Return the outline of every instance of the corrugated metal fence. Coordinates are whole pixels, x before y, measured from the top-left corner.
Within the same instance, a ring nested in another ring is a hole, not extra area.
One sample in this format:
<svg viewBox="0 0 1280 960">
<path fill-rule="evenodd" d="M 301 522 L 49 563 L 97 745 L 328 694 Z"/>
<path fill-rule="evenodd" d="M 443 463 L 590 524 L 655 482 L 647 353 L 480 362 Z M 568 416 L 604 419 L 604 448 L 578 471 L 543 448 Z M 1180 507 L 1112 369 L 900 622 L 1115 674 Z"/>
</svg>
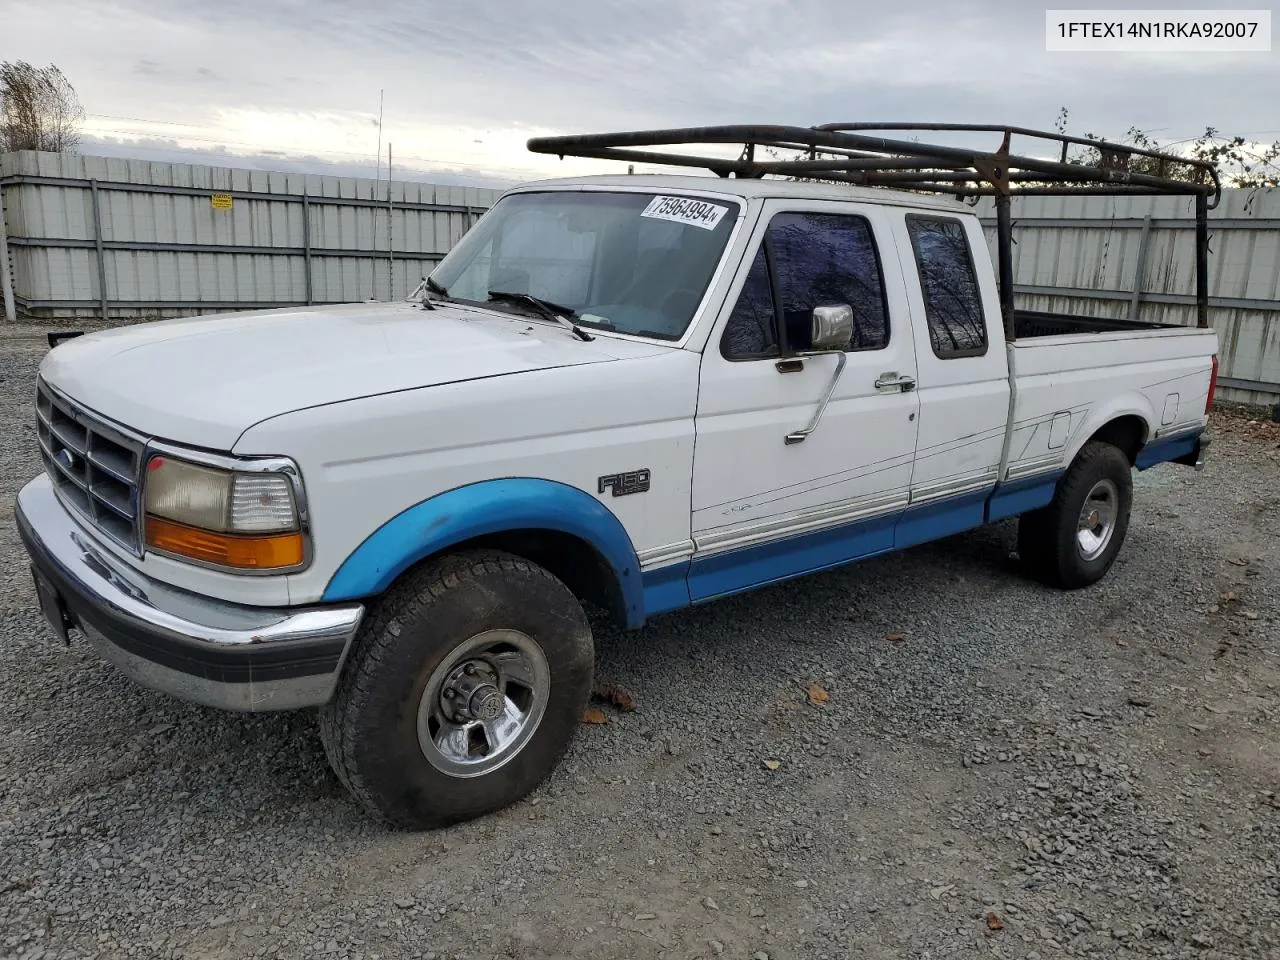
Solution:
<svg viewBox="0 0 1280 960">
<path fill-rule="evenodd" d="M 500 191 L 404 181 L 384 181 L 23 151 L 0 155 L 0 191 L 12 278 L 12 300 L 18 313 L 35 318 L 107 317 L 114 320 L 224 310 L 404 297 L 494 201 Z"/>
<path fill-rule="evenodd" d="M 1018 305 L 1028 309 L 1188 325 L 1195 325 L 1194 210 L 1191 199 L 1134 196 L 1128 197 L 1030 197 L 1013 199 L 1014 276 Z M 1272 405 L 1280 398 L 1280 192 L 1225 190 L 1217 208 L 1210 211 L 1210 324 L 1219 335 L 1221 397 L 1234 401 Z M 985 199 L 978 206 L 995 256 L 994 205 Z"/>
</svg>

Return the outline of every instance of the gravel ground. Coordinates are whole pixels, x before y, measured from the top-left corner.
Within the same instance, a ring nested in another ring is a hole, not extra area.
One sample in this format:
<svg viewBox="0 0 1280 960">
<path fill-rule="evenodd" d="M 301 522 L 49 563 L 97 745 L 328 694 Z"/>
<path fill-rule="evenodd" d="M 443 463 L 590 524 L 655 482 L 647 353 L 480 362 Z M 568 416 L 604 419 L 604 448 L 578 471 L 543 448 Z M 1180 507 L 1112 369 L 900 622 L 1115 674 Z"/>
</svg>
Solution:
<svg viewBox="0 0 1280 960">
<path fill-rule="evenodd" d="M 1222 414 L 1206 471 L 1163 466 L 1140 476 L 1131 537 L 1107 581 L 1085 592 L 1059 594 L 1023 580 L 1010 559 L 1014 531 L 1008 524 L 661 619 L 635 635 L 600 630 L 600 676 L 633 692 L 639 708 L 584 727 L 558 772 L 528 801 L 477 822 L 429 834 L 388 833 L 359 816 L 327 769 L 310 714 L 243 717 L 193 707 L 131 686 L 82 645 L 56 646 L 37 613 L 22 550 L 11 522 L 0 527 L 0 955 L 19 957 L 469 957 L 1007 958 L 1114 957 L 1280 958 L 1280 429 Z M 37 470 L 29 402 L 43 342 L 0 342 L 0 484 L 7 499 Z"/>
</svg>

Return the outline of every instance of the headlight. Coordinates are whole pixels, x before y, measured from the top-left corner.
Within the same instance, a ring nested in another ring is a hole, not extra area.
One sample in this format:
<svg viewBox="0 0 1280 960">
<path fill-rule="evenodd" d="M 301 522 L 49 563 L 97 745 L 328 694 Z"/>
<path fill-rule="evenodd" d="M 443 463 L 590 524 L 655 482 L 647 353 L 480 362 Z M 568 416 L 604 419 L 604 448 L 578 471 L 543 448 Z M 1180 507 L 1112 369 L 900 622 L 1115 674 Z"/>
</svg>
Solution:
<svg viewBox="0 0 1280 960">
<path fill-rule="evenodd" d="M 143 497 L 145 513 L 145 544 L 153 550 L 232 569 L 268 571 L 299 567 L 305 560 L 304 539 L 292 479 L 282 472 L 244 472 L 188 462 L 165 454 L 151 457 L 147 464 Z"/>
</svg>

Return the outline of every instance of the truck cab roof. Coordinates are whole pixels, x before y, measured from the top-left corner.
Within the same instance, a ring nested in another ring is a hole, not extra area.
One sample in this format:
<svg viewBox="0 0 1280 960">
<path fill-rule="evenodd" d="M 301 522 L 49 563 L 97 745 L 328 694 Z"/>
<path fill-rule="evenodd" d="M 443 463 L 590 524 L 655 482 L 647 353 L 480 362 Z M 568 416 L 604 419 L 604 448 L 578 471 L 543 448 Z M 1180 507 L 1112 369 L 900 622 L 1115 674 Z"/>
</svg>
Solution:
<svg viewBox="0 0 1280 960">
<path fill-rule="evenodd" d="M 881 187 L 867 187 L 845 184 L 763 178 L 726 178 L 704 175 L 623 174 L 619 175 L 598 175 L 549 179 L 521 184 L 508 192 L 527 192 L 547 189 L 624 188 L 654 191 L 676 191 L 723 195 L 746 199 L 790 199 L 852 201 L 940 210 L 955 214 L 973 212 L 971 207 L 951 197 L 910 192 Z"/>
</svg>

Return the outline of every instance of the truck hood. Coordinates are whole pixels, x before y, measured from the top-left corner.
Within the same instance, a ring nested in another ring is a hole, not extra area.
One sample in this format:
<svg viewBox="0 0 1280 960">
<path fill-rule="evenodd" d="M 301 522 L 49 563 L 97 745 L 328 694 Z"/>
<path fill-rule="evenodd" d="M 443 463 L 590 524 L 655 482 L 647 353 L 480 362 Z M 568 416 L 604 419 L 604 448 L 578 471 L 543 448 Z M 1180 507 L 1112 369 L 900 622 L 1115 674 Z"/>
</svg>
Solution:
<svg viewBox="0 0 1280 960">
<path fill-rule="evenodd" d="M 60 343 L 42 361 L 41 376 L 54 388 L 102 416 L 152 437 L 218 450 L 230 450 L 247 427 L 283 413 L 385 393 L 544 369 L 651 355 L 673 348 L 600 336 L 587 343 L 558 325 L 494 311 L 440 305 L 431 312 L 415 303 L 363 303 L 300 309 L 261 311 L 168 320 L 92 333 Z"/>
</svg>

